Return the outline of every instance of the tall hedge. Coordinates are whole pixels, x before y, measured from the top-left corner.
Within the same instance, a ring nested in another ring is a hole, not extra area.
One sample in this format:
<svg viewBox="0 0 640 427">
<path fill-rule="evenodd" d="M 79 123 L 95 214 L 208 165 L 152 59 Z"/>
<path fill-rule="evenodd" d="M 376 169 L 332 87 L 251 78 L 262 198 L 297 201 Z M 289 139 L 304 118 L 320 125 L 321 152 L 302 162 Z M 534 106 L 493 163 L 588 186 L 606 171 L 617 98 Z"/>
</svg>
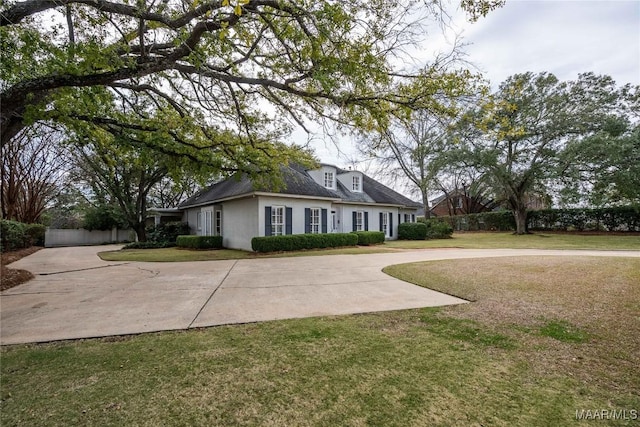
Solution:
<svg viewBox="0 0 640 427">
<path fill-rule="evenodd" d="M 628 231 L 635 232 L 640 231 L 640 206 L 623 206 L 621 207 L 584 209 L 586 208 L 568 209 L 553 209 L 529 211 L 527 218 L 527 229 L 537 231 L 620 231 L 624 232 Z M 488 212 L 437 218 L 448 223 L 456 230 L 469 231 L 515 231 L 515 222 L 512 211 L 504 211 Z"/>
<path fill-rule="evenodd" d="M 495 212 L 486 212 L 453 216 L 449 217 L 439 217 L 438 220 L 447 222 L 453 229 L 461 231 L 510 231 L 515 230 L 515 220 L 511 211 L 497 211 Z"/>
<path fill-rule="evenodd" d="M 384 243 L 385 241 L 385 236 L 384 232 L 376 231 L 357 231 L 352 233 L 358 235 L 358 240 L 357 244 L 363 246 L 368 246 L 368 245 Z"/>
<path fill-rule="evenodd" d="M 257 252 L 271 252 L 290 251 L 319 248 L 325 248 L 349 246 L 354 246 L 358 244 L 358 236 L 353 233 L 325 233 L 321 234 L 303 234 L 276 236 L 254 237 L 251 242 L 253 250 Z"/>
<path fill-rule="evenodd" d="M 26 224 L 25 232 L 28 237 L 30 241 L 30 245 L 40 246 L 44 246 L 45 240 L 46 226 L 42 224 Z"/>
<path fill-rule="evenodd" d="M 424 221 L 414 223 L 406 222 L 398 225 L 398 240 L 425 240 L 427 232 L 427 226 Z"/>
<path fill-rule="evenodd" d="M 46 227 L 41 224 L 25 224 L 20 222 L 9 220 L 0 220 L 0 250 L 5 251 L 11 251 L 29 247 L 34 245 L 43 246 Z"/>
<path fill-rule="evenodd" d="M 592 209 L 553 209 L 534 211 L 528 212 L 528 223 L 529 229 L 534 230 L 563 231 L 569 230 L 586 231 L 640 231 L 640 206 L 624 206 L 619 207 Z"/>
<path fill-rule="evenodd" d="M 425 221 L 426 231 L 426 239 L 441 239 L 450 238 L 453 232 L 453 228 L 446 222 L 435 219 L 432 219 Z"/>
<path fill-rule="evenodd" d="M 146 232 L 147 240 L 151 242 L 166 243 L 176 243 L 178 236 L 185 235 L 189 235 L 190 231 L 190 225 L 186 222 L 175 221 L 175 222 L 160 223 L 156 225 L 146 226 Z"/>
<path fill-rule="evenodd" d="M 196 249 L 219 249 L 223 247 L 223 240 L 222 236 L 208 236 L 186 235 L 181 235 L 177 237 L 176 243 L 178 247 Z"/>
</svg>

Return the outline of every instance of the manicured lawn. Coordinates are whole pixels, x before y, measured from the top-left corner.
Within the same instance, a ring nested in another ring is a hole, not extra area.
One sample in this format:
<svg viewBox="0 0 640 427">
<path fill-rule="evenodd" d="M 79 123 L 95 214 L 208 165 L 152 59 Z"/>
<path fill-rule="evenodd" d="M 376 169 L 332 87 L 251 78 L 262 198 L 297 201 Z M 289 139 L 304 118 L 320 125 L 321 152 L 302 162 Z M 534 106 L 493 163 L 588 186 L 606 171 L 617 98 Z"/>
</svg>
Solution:
<svg viewBox="0 0 640 427">
<path fill-rule="evenodd" d="M 255 258 L 266 257 L 283 257 L 352 254 L 361 254 L 396 251 L 406 249 L 451 248 L 484 249 L 501 248 L 530 249 L 589 249 L 612 250 L 640 250 L 640 236 L 559 234 L 552 233 L 517 236 L 510 233 L 457 233 L 450 239 L 442 239 L 422 241 L 389 241 L 381 245 L 319 250 L 298 251 L 283 253 L 260 254 L 237 250 L 191 250 L 175 248 L 113 251 L 98 253 L 102 259 L 108 261 L 174 262 L 183 261 L 204 261 Z"/>
<path fill-rule="evenodd" d="M 640 363 L 640 259 L 530 257 L 444 261 L 389 267 L 390 274 L 477 301 L 443 308 L 293 320 L 62 343 L 2 347 L 1 425 L 275 425 L 467 426 L 472 425 L 513 426 L 584 425 L 585 421 L 575 421 L 576 410 L 640 410 L 640 380 L 636 370 Z M 634 425 L 632 420 L 597 420 L 597 425 Z"/>
<path fill-rule="evenodd" d="M 145 249 L 137 249 L 101 252 L 98 254 L 100 258 L 106 261 L 129 261 L 152 262 L 208 261 L 238 259 L 310 256 L 323 255 L 358 254 L 395 251 L 395 249 L 382 246 L 364 246 L 360 247 L 353 247 L 317 250 L 296 251 L 283 253 L 279 253 L 261 254 L 239 250 L 226 249 L 218 250 L 191 250 L 179 248 Z"/>
<path fill-rule="evenodd" d="M 414 249 L 431 248 L 452 248 L 485 249 L 511 248 L 516 249 L 572 249 L 617 250 L 640 250 L 640 235 L 597 235 L 550 233 L 537 233 L 518 236 L 511 233 L 493 232 L 467 232 L 465 233 L 454 233 L 453 238 L 422 241 L 389 241 L 385 243 L 385 247 L 392 248 Z"/>
</svg>

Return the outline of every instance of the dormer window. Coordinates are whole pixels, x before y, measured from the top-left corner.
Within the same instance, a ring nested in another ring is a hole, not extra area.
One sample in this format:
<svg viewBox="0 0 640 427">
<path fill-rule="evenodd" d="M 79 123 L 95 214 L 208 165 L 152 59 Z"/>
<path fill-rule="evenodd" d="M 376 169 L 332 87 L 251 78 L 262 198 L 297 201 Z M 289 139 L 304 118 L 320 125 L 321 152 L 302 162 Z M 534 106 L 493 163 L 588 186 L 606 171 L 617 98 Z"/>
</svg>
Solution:
<svg viewBox="0 0 640 427">
<path fill-rule="evenodd" d="M 360 192 L 361 190 L 361 184 L 360 177 L 358 176 L 353 176 L 352 179 L 352 190 L 355 192 Z"/>
<path fill-rule="evenodd" d="M 324 184 L 325 188 L 328 188 L 333 189 L 334 187 L 334 173 L 332 172 L 325 172 L 324 175 Z"/>
</svg>

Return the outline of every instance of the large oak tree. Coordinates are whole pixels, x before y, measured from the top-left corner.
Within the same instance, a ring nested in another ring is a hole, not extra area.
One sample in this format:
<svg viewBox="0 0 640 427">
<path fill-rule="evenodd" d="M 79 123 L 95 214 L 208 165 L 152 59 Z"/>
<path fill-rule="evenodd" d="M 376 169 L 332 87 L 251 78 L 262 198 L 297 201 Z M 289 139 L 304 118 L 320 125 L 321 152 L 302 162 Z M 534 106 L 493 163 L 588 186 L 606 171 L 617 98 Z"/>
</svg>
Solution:
<svg viewBox="0 0 640 427">
<path fill-rule="evenodd" d="M 271 160 L 268 142 L 284 134 L 295 124 L 305 127 L 311 122 L 325 121 L 362 128 L 384 127 L 392 114 L 411 107 L 436 108 L 434 94 L 451 90 L 468 77 L 465 73 L 447 72 L 435 65 L 406 67 L 405 48 L 424 38 L 423 23 L 439 13 L 440 3 L 405 1 L 313 0 L 138 0 L 134 1 L 84 0 L 29 0 L 4 2 L 0 10 L 0 36 L 3 56 L 0 68 L 1 142 L 5 144 L 29 123 L 47 118 L 66 124 L 77 121 L 162 135 L 162 138 L 148 138 L 145 143 L 168 154 L 176 154 L 228 170 L 274 169 L 284 159 Z M 111 107 L 114 96 L 124 102 L 137 96 L 157 105 L 158 113 L 124 117 Z M 503 0 L 462 0 L 462 6 L 475 18 L 500 5 Z M 167 135 L 173 143 L 160 145 Z M 187 129 L 179 134 L 174 130 Z"/>
<path fill-rule="evenodd" d="M 545 193 L 546 189 L 561 183 L 564 174 L 579 166 L 582 161 L 578 156 L 567 156 L 568 151 L 583 141 L 604 133 L 613 118 L 628 115 L 626 92 L 634 91 L 630 85 L 619 88 L 610 76 L 599 76 L 592 73 L 580 74 L 576 81 L 560 81 L 551 73 L 527 73 L 513 75 L 500 85 L 498 90 L 465 116 L 458 127 L 458 140 L 462 159 L 480 171 L 490 180 L 495 191 L 513 212 L 517 227 L 517 235 L 526 233 L 527 197 L 533 194 Z"/>
</svg>

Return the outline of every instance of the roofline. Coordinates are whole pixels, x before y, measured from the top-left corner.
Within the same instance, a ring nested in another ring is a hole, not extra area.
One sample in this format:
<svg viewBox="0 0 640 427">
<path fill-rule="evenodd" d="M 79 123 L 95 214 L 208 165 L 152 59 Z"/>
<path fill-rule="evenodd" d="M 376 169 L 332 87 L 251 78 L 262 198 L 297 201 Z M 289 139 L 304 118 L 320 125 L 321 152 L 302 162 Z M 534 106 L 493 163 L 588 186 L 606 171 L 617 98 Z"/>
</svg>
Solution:
<svg viewBox="0 0 640 427">
<path fill-rule="evenodd" d="M 331 201 L 338 202 L 342 200 L 341 198 L 330 197 L 320 196 L 305 195 L 291 194 L 281 193 L 259 192 L 254 192 L 254 195 L 259 196 L 282 197 L 290 198 L 313 199 L 317 199 Z"/>
<path fill-rule="evenodd" d="M 417 209 L 421 207 L 401 204 L 373 202 L 359 202 L 346 200 L 339 198 L 333 198 L 316 196 L 263 192 L 250 192 L 211 201 L 183 206 L 177 209 L 186 209 L 204 206 L 223 202 L 243 198 L 260 196 L 269 197 L 291 198 L 300 199 L 305 199 L 324 200 L 333 202 L 337 204 L 350 205 L 375 206 L 387 206 L 400 208 Z"/>
<path fill-rule="evenodd" d="M 172 207 L 174 208 L 148 208 L 147 211 L 148 213 L 152 212 L 163 213 L 181 213 L 181 209 L 177 207 Z"/>
<path fill-rule="evenodd" d="M 238 195 L 213 200 L 195 204 L 185 205 L 178 209 L 184 209 L 204 206 L 223 202 L 237 199 L 260 196 L 277 197 L 293 198 L 302 199 L 317 199 L 330 201 L 337 202 L 343 200 L 339 198 L 333 198 L 321 196 L 315 196 L 291 194 L 279 193 L 264 192 L 258 191 L 252 191 L 254 192 L 245 193 Z"/>
<path fill-rule="evenodd" d="M 419 209 L 419 206 L 411 206 L 407 205 L 390 203 L 374 202 L 362 202 L 350 201 L 341 199 L 337 204 L 353 205 L 374 206 L 386 206 L 402 208 Z"/>
</svg>

